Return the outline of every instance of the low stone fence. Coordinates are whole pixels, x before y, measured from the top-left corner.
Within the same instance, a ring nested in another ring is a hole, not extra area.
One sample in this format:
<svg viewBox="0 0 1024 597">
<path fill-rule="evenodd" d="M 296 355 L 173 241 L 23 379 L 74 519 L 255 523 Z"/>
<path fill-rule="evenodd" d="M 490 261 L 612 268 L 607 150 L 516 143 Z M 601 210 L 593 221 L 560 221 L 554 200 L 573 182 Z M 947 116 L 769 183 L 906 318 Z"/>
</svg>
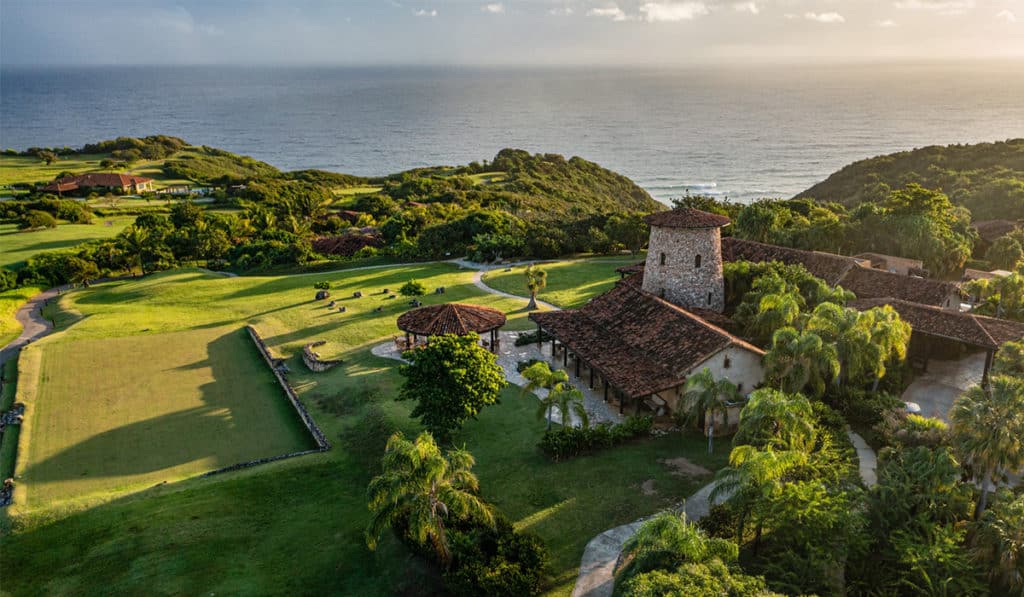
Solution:
<svg viewBox="0 0 1024 597">
<path fill-rule="evenodd" d="M 257 347 L 265 362 L 270 366 L 273 373 L 288 399 L 317 445 L 316 449 L 302 451 L 258 459 L 233 465 L 205 473 L 203 477 L 241 469 L 266 463 L 302 455 L 326 451 L 330 449 L 331 445 L 288 383 L 284 372 L 286 368 L 279 360 L 272 357 L 267 346 L 253 326 L 249 325 L 246 328 Z"/>
<path fill-rule="evenodd" d="M 327 341 L 320 341 L 307 344 L 303 347 L 303 360 L 306 366 L 313 372 L 324 372 L 338 365 L 342 364 L 343 360 L 324 360 L 320 359 L 319 354 L 312 349 L 319 346 L 325 345 Z"/>
</svg>

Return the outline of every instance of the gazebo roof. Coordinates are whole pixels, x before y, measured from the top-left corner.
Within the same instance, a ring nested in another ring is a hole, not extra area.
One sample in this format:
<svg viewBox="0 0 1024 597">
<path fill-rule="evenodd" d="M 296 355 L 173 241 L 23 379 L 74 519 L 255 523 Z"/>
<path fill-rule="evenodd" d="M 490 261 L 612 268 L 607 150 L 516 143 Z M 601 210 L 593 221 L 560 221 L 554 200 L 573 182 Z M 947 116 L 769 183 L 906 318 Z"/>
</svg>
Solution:
<svg viewBox="0 0 1024 597">
<path fill-rule="evenodd" d="M 432 336 L 448 334 L 466 335 L 472 332 L 481 333 L 490 332 L 506 324 L 506 315 L 499 310 L 488 307 L 455 303 L 440 304 L 418 308 L 405 313 L 398 318 L 397 325 L 403 331 L 425 336 Z"/>
</svg>

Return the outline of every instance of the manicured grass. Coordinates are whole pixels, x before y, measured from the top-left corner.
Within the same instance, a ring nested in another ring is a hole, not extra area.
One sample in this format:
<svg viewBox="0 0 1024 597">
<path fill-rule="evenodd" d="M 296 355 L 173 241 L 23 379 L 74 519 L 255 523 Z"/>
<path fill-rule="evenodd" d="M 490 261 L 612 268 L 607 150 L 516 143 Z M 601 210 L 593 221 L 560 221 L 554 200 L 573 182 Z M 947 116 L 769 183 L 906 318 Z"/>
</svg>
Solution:
<svg viewBox="0 0 1024 597">
<path fill-rule="evenodd" d="M 116 216 L 112 217 L 94 216 L 92 224 L 79 224 L 61 223 L 55 228 L 29 232 L 18 231 L 16 224 L 0 224 L 0 267 L 11 269 L 18 269 L 24 266 L 27 259 L 37 253 L 69 248 L 90 240 L 112 238 L 134 222 L 136 216 Z"/>
<path fill-rule="evenodd" d="M 15 318 L 16 312 L 33 296 L 39 293 L 43 289 L 36 287 L 23 287 L 0 292 L 0 348 L 19 337 L 23 330 Z"/>
<path fill-rule="evenodd" d="M 381 191 L 383 187 L 377 186 L 371 186 L 340 187 L 331 189 L 332 194 L 338 197 L 344 197 L 376 193 Z"/>
<path fill-rule="evenodd" d="M 65 501 L 115 493 L 177 479 L 242 462 L 311 448 L 313 444 L 246 332 L 236 327 L 218 327 L 181 332 L 49 343 L 42 352 L 36 377 L 26 369 L 18 396 L 34 396 L 27 404 L 26 424 L 31 426 L 31 437 L 21 458 L 18 480 L 28 486 L 26 507 L 37 508 Z M 26 348 L 22 358 L 31 359 L 37 347 Z"/>
<path fill-rule="evenodd" d="M 32 501 L 33 479 L 21 479 L 4 530 L 4 589 L 13 593 L 325 593 L 362 595 L 429 594 L 438 590 L 437 578 L 388 534 L 376 553 L 366 549 L 362 533 L 369 519 L 364 489 L 377 468 L 384 441 L 395 428 L 414 436 L 419 427 L 409 416 L 412 404 L 393 400 L 401 381 L 396 362 L 371 356 L 369 346 L 398 332 L 393 323 L 407 301 L 375 293 L 415 277 L 430 288 L 445 285 L 448 293 L 421 297 L 427 304 L 454 300 L 492 305 L 511 312 L 510 327 L 527 328 L 521 301 L 485 295 L 472 285 L 472 273 L 445 263 L 273 278 L 223 278 L 196 271 L 171 272 L 136 281 L 111 283 L 63 296 L 56 322 L 63 331 L 38 343 L 26 354 L 77 353 L 73 346 L 112 347 L 128 339 L 147 339 L 160 346 L 168 336 L 207 333 L 253 321 L 275 353 L 287 359 L 290 381 L 334 446 L 331 451 L 210 478 L 195 478 L 156 487 L 83 509 L 76 501 L 45 507 Z M 636 442 L 559 464 L 545 460 L 536 447 L 545 425 L 535 417 L 536 399 L 510 387 L 455 439 L 473 453 L 484 497 L 498 506 L 522 529 L 537 533 L 550 548 L 552 557 L 546 583 L 549 594 L 569 595 L 585 544 L 597 533 L 674 505 L 710 478 L 677 476 L 658 460 L 685 457 L 714 471 L 726 462 L 729 445 L 723 441 L 709 457 L 702 438 L 675 434 Z M 320 351 L 326 358 L 342 357 L 344 364 L 325 373 L 309 373 L 298 355 L 303 343 L 320 339 L 329 341 Z M 330 280 L 332 294 L 349 313 L 328 312 L 323 303 L 312 301 L 314 281 Z M 172 370 L 159 348 L 145 354 Z M 66 401 L 83 393 L 84 388 L 68 388 Z M 645 494 L 640 485 L 652 480 L 655 493 Z M 33 430 L 21 445 L 31 445 L 39 435 Z M 363 299 L 345 299 L 362 289 Z"/>
<path fill-rule="evenodd" d="M 505 181 L 508 175 L 504 172 L 484 172 L 481 173 L 470 175 L 470 178 L 478 184 L 491 184 Z"/>
<path fill-rule="evenodd" d="M 0 186 L 18 183 L 27 183 L 32 184 L 51 181 L 64 172 L 75 174 L 90 172 L 122 172 L 152 178 L 156 181 L 156 186 L 160 187 L 178 184 L 190 184 L 189 180 L 173 179 L 164 174 L 162 167 L 165 160 L 142 160 L 132 163 L 129 168 L 117 170 L 102 169 L 100 165 L 101 160 L 111 158 L 110 154 L 81 154 L 79 155 L 61 156 L 58 160 L 49 165 L 36 157 L 0 155 Z M 188 149 L 184 149 L 166 159 L 174 159 L 189 155 L 199 155 Z"/>
<path fill-rule="evenodd" d="M 620 267 L 642 261 L 646 257 L 642 254 L 635 256 L 600 257 L 543 263 L 538 265 L 547 271 L 547 287 L 539 293 L 538 298 L 562 308 L 575 308 L 583 305 L 592 298 L 609 290 L 621 277 L 615 270 Z M 502 291 L 521 296 L 529 296 L 524 273 L 526 266 L 516 266 L 510 271 L 496 270 L 486 273 L 483 279 L 488 286 Z"/>
</svg>

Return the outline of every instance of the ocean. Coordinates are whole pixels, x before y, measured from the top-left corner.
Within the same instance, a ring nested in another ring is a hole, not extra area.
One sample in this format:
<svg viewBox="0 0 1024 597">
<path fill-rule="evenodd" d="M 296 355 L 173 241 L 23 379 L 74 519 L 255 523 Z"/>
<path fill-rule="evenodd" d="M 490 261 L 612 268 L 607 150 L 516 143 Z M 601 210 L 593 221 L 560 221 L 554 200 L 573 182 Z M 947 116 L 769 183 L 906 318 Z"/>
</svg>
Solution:
<svg viewBox="0 0 1024 597">
<path fill-rule="evenodd" d="M 871 156 L 928 145 L 1002 140 L 1024 136 L 1024 61 L 983 63 L 815 66 L 749 66 L 654 69 L 562 69 L 267 67 L 146 67 L 0 68 L 0 147 L 22 149 L 32 146 L 73 146 L 123 135 L 166 134 L 252 156 L 284 169 L 315 168 L 361 175 L 381 175 L 415 167 L 490 159 L 503 147 L 580 156 L 626 175 L 663 201 L 691 192 L 746 201 L 761 197 L 788 197 L 802 191 L 848 163 Z"/>
</svg>

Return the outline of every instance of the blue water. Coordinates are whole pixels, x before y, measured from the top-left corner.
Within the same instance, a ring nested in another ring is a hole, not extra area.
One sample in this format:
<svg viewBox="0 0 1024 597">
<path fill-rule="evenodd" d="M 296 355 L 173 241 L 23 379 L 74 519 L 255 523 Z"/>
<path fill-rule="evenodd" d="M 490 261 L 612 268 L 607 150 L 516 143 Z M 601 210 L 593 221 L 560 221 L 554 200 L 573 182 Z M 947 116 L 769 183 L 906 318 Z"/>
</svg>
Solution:
<svg viewBox="0 0 1024 597">
<path fill-rule="evenodd" d="M 1024 62 L 922 65 L 692 68 L 661 70 L 526 69 L 183 67 L 0 68 L 0 146 L 73 146 L 121 135 L 167 134 L 257 157 L 283 169 L 317 168 L 363 175 L 379 175 L 419 166 L 489 160 L 503 146 L 581 156 L 627 175 L 662 201 L 690 191 L 746 200 L 763 196 L 792 196 L 849 162 L 879 154 L 926 145 L 1001 140 L 1024 135 Z"/>
</svg>

